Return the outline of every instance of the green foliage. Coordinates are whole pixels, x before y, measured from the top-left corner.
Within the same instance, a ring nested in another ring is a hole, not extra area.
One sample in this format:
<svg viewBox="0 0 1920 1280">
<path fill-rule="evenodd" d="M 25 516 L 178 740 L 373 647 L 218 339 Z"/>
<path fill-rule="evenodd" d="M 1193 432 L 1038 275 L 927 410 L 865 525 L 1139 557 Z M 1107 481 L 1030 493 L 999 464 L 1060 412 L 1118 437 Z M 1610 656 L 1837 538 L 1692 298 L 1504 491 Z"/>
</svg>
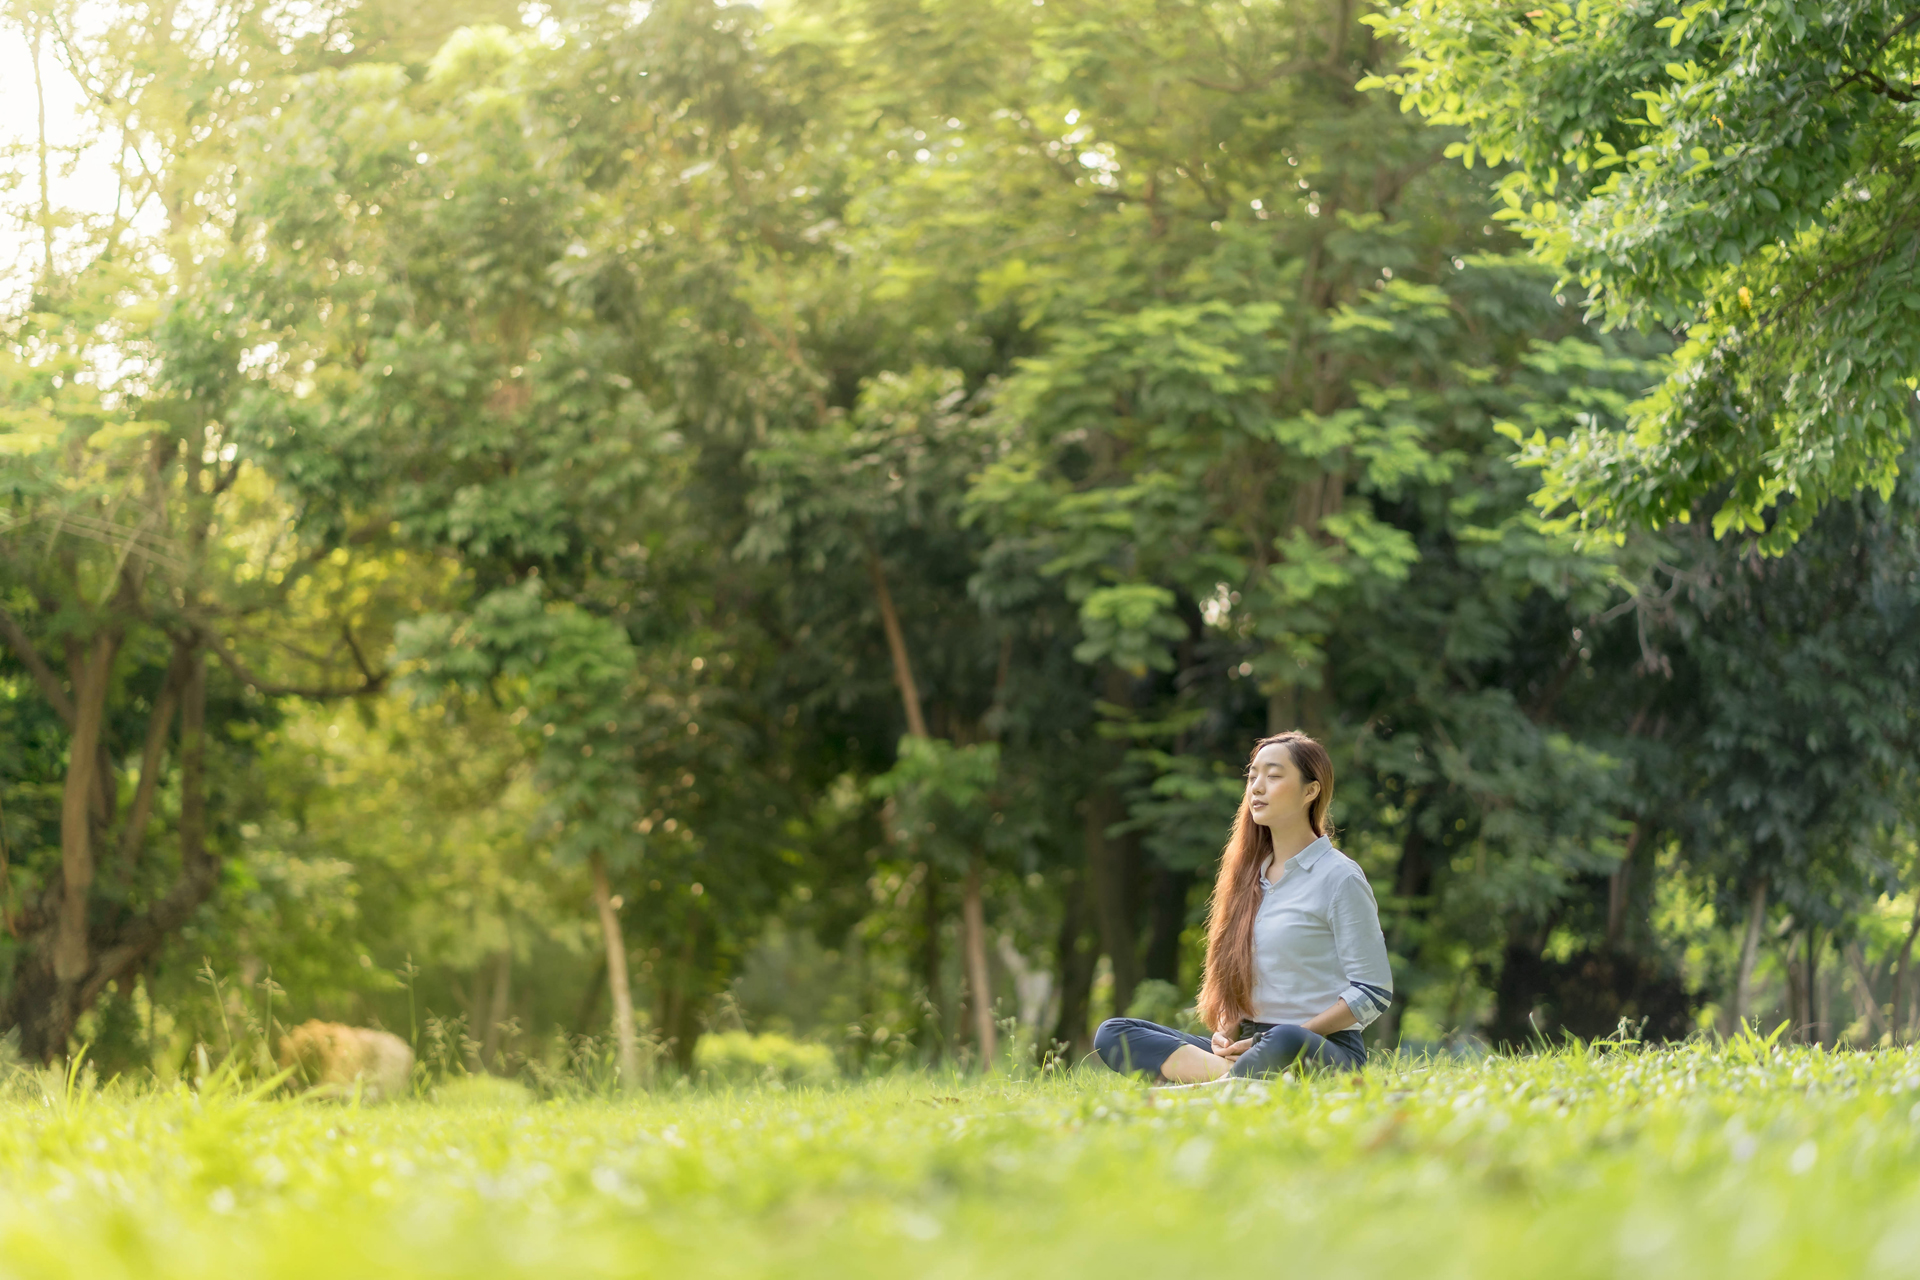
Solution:
<svg viewBox="0 0 1920 1280">
<path fill-rule="evenodd" d="M 436 1086 L 432 1091 L 433 1102 L 442 1108 L 482 1111 L 515 1111 L 531 1107 L 535 1098 L 525 1087 L 515 1082 L 488 1075 L 469 1075 L 450 1079 Z"/>
<path fill-rule="evenodd" d="M 1142 1019 L 1203 1036 L 1208 1035 L 1208 1029 L 1198 1017 L 1191 1000 L 1173 983 L 1158 979 L 1150 979 L 1139 984 L 1129 1005 L 1125 1011 L 1125 1016 Z"/>
<path fill-rule="evenodd" d="M 832 1051 L 821 1044 L 799 1042 L 778 1033 L 751 1034 L 740 1030 L 703 1035 L 694 1056 L 695 1078 L 718 1084 L 745 1086 L 772 1084 L 819 1086 L 833 1081 L 840 1075 Z"/>
<path fill-rule="evenodd" d="M 1919 307 L 1913 85 L 1920 71 L 1920 33 L 1908 7 L 1885 0 L 1854 0 L 1807 10 L 1787 0 L 1747 4 L 1689 3 L 1676 10 L 1635 0 L 1547 4 L 1524 13 L 1472 0 L 1393 6 L 1365 19 L 1406 52 L 1401 69 L 1365 82 L 1398 93 L 1405 108 L 1460 131 L 1448 153 L 1500 169 L 1501 217 L 1529 240 L 1539 258 L 1585 289 L 1589 314 L 1609 325 L 1664 326 L 1681 339 L 1665 380 L 1635 405 L 1624 427 L 1589 423 L 1561 437 L 1537 431 L 1524 438 L 1524 458 L 1546 472 L 1540 502 L 1590 528 L 1654 527 L 1709 515 L 1715 537 L 1738 531 L 1776 555 L 1804 533 L 1825 503 L 1865 488 L 1889 495 L 1912 427 L 1919 350 L 1911 317 Z"/>
<path fill-rule="evenodd" d="M 1903 479 L 1887 501 L 1869 494 L 1836 501 L 1813 523 L 1791 556 L 1776 561 L 1710 542 L 1702 530 L 1682 528 L 1650 548 L 1665 588 L 1645 593 L 1636 625 L 1652 662 L 1667 664 L 1672 682 L 1648 682 L 1647 705 L 1685 728 L 1678 742 L 1658 755 L 1684 787 L 1649 776 L 1649 800 L 1668 807 L 1677 827 L 1694 826 L 1701 851 L 1694 864 L 1723 874 L 1731 891 L 1764 873 L 1803 920 L 1839 928 L 1882 891 L 1897 891 L 1899 878 L 1886 847 L 1908 819 L 1901 800 L 1920 754 L 1913 689 L 1920 676 L 1920 592 L 1913 581 L 1920 559 L 1910 450 Z"/>
<path fill-rule="evenodd" d="M 816 573 L 838 558 L 862 559 L 869 543 L 907 529 L 950 530 L 970 475 L 991 457 L 996 443 L 977 413 L 970 413 L 962 378 L 955 370 L 917 369 L 901 374 L 884 373 L 865 385 L 851 414 L 833 415 L 816 427 L 771 433 L 768 444 L 749 453 L 748 460 L 758 479 L 752 502 L 755 519 L 740 547 L 743 555 L 765 558 L 804 546 L 801 563 Z"/>
<path fill-rule="evenodd" d="M 477 601 L 465 616 L 427 616 L 408 624 L 395 639 L 398 657 L 421 668 L 411 680 L 431 697 L 450 685 L 472 696 L 500 687 L 519 691 L 526 701 L 515 714 L 539 760 L 538 772 L 555 832 L 554 849 L 567 862 L 582 863 L 595 850 L 631 848 L 630 829 L 646 800 L 632 766 L 634 745 L 622 741 L 622 721 L 644 733 L 631 716 L 608 715 L 630 705 L 638 679 L 633 647 L 625 629 L 567 603 L 548 603 L 537 578 L 523 585 L 499 589 Z"/>
<path fill-rule="evenodd" d="M 1907 146 L 1893 101 L 1914 31 L 1870 4 L 1796 23 L 1771 10 L 1650 10 L 1394 11 L 1418 69 L 1393 84 L 1466 134 L 1438 133 L 1356 85 L 1392 57 L 1343 4 L 825 0 L 765 9 L 697 0 L 543 9 L 532 27 L 496 6 L 200 7 L 186 41 L 144 9 L 94 23 L 51 0 L 18 15 L 73 64 L 126 187 L 166 223 L 19 207 L 59 242 L 0 336 L 0 606 L 26 633 L 0 647 L 0 983 L 12 1008 L 58 1011 L 31 1057 L 97 1034 L 107 1070 L 175 1069 L 233 1021 L 319 1014 L 407 1027 L 436 1069 L 598 1080 L 608 996 L 590 868 L 603 868 L 645 1037 L 686 1070 L 728 983 L 757 991 L 751 1030 L 795 1032 L 860 1072 L 957 1050 L 959 914 L 1018 1050 L 1083 1039 L 1100 955 L 1119 1003 L 1176 1014 L 1196 960 L 1201 897 L 1255 736 L 1304 725 L 1335 747 L 1339 838 L 1375 879 L 1402 999 L 1381 1033 L 1447 1037 L 1534 1011 L 1510 973 L 1573 973 L 1606 948 L 1720 994 L 1754 876 L 1874 971 L 1827 1012 L 1872 1040 L 1905 937 L 1897 876 L 1911 864 L 1911 560 L 1903 493 L 1854 504 L 1903 429 L 1879 397 L 1901 360 Z M 45 961 L 64 858 L 82 829 L 108 850 L 81 914 L 119 968 L 62 994 Z M 1771 570 L 1674 529 L 1618 543 L 1574 528 L 1709 512 L 1774 548 L 1798 532 L 1805 550 Z M 75 822 L 69 697 L 107 641 L 101 792 Z M 165 700 L 196 662 L 209 672 L 197 766 Z M 1556 272 L 1590 279 L 1601 332 L 1557 291 Z M 1439 163 L 1449 140 L 1505 166 L 1495 174 Z M 1799 133 L 1769 135 L 1772 92 Z"/>
<path fill-rule="evenodd" d="M 871 781 L 871 794 L 891 801 L 889 820 L 895 825 L 894 837 L 902 844 L 936 858 L 951 869 L 964 869 L 970 852 L 989 848 L 996 842 L 994 829 L 1006 821 L 999 802 L 1000 747 L 996 743 L 957 745 L 942 740 L 909 736 L 902 738 L 894 767 Z"/>
</svg>

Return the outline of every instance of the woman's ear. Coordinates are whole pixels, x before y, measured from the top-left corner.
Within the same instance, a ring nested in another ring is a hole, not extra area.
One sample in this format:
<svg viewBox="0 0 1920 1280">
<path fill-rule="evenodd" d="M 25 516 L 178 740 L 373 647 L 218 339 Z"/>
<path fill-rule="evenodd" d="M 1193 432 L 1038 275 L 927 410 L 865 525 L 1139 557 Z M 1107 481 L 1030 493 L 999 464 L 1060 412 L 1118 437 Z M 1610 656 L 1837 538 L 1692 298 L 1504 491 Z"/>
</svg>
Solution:
<svg viewBox="0 0 1920 1280">
<path fill-rule="evenodd" d="M 1311 805 L 1320 793 L 1321 785 L 1317 779 L 1308 782 L 1303 792 L 1303 798 L 1306 805 Z"/>
</svg>

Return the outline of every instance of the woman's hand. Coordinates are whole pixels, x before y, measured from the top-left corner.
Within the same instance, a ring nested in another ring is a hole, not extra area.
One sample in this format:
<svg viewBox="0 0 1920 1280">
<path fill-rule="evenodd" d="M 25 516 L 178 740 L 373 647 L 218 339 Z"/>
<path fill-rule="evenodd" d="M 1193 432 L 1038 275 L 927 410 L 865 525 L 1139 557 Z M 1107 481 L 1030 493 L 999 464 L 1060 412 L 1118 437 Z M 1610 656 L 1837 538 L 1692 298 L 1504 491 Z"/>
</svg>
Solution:
<svg viewBox="0 0 1920 1280">
<path fill-rule="evenodd" d="M 1250 1038 L 1232 1041 L 1225 1033 L 1215 1032 L 1211 1038 L 1212 1050 L 1215 1055 L 1224 1059 L 1230 1063 L 1234 1062 L 1252 1046 L 1254 1040 Z"/>
</svg>

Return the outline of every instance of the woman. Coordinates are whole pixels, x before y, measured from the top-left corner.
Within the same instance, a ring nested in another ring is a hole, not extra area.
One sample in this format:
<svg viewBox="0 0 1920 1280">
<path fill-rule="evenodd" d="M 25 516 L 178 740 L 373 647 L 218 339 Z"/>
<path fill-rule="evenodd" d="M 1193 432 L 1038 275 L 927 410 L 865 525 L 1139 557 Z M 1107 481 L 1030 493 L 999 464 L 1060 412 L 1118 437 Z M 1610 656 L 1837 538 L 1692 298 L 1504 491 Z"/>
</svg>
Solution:
<svg viewBox="0 0 1920 1280">
<path fill-rule="evenodd" d="M 1361 1030 L 1387 1009 L 1391 999 L 1391 973 L 1375 899 L 1363 871 L 1330 843 L 1327 815 L 1333 788 L 1333 768 L 1326 749 L 1305 734 L 1290 732 L 1259 741 L 1247 770 L 1247 784 L 1210 901 L 1207 957 L 1198 1010 L 1214 1034 L 1209 1040 L 1137 1019 L 1115 1018 L 1101 1024 L 1095 1050 L 1111 1068 L 1180 1084 L 1276 1074 L 1297 1064 L 1358 1069 L 1366 1059 Z"/>
</svg>

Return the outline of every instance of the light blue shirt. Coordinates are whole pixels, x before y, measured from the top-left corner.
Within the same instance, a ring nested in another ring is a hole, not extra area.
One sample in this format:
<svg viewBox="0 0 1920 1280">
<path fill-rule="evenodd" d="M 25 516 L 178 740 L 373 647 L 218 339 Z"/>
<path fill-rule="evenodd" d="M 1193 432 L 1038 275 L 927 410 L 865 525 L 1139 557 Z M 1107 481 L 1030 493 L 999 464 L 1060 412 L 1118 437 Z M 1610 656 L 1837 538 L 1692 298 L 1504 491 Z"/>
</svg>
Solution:
<svg viewBox="0 0 1920 1280">
<path fill-rule="evenodd" d="M 1391 969 L 1373 891 L 1362 869 L 1322 836 L 1288 861 L 1276 883 L 1261 876 L 1262 897 L 1255 920 L 1253 939 L 1254 965 L 1253 1020 L 1264 1023 L 1304 1023 L 1343 999 L 1362 1029 L 1388 1009 L 1392 992 Z"/>
</svg>

